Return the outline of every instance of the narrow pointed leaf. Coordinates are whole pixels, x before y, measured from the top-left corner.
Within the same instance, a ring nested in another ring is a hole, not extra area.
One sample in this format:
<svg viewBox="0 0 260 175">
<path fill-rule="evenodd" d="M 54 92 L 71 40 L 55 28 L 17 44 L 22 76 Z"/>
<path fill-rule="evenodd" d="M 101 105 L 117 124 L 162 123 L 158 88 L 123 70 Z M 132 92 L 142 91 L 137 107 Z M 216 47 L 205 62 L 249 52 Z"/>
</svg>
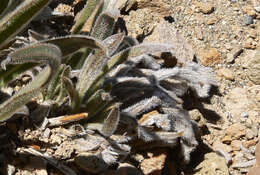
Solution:
<svg viewBox="0 0 260 175">
<path fill-rule="evenodd" d="M 74 87 L 74 86 L 71 80 L 68 78 L 64 76 L 63 78 L 62 76 L 62 82 L 70 98 L 70 101 L 72 109 L 75 111 L 78 109 L 79 109 L 80 105 L 80 100 L 78 94 L 78 93 Z"/>
<path fill-rule="evenodd" d="M 55 90 L 57 87 L 61 82 L 60 79 L 61 81 L 61 75 L 63 72 L 65 68 L 65 65 L 63 64 L 58 68 L 56 69 L 59 69 L 56 75 L 57 76 L 54 76 L 49 84 L 48 89 L 47 87 L 46 97 L 44 98 L 49 99 L 53 99 L 53 98 L 55 94 Z"/>
<path fill-rule="evenodd" d="M 15 35 L 25 28 L 28 23 L 45 7 L 46 7 L 51 0 L 26 0 L 19 6 L 13 11 L 0 20 L 0 49 L 4 47 Z"/>
<path fill-rule="evenodd" d="M 85 111 L 88 113 L 90 118 L 97 114 L 99 112 L 106 106 L 107 106 L 112 99 L 111 99 L 110 95 L 103 90 L 99 90 L 95 92 L 87 102 L 85 106 L 84 107 Z"/>
<path fill-rule="evenodd" d="M 120 118 L 120 113 L 119 104 L 117 104 L 119 103 L 115 104 L 109 113 L 103 124 L 103 126 L 101 132 L 104 135 L 108 137 L 112 135 L 115 131 L 117 128 Z"/>
<path fill-rule="evenodd" d="M 4 68 L 7 63 L 16 64 L 28 62 L 33 62 L 44 63 L 48 66 L 30 83 L 19 91 L 13 96 L 9 99 L 0 105 L 0 123 L 8 119 L 21 107 L 28 102 L 34 97 L 38 95 L 41 90 L 46 87 L 46 86 L 50 81 L 52 76 L 56 74 L 58 69 L 56 68 L 60 66 L 61 51 L 57 46 L 49 44 L 34 44 L 17 50 L 9 55 L 7 59 L 1 64 Z"/>
<path fill-rule="evenodd" d="M 91 32 L 91 36 L 92 36 L 101 40 L 103 40 L 105 39 L 113 33 L 113 29 L 115 24 L 116 19 L 117 20 L 119 13 L 118 15 L 114 15 L 114 14 L 108 12 L 104 12 L 98 17 L 93 28 Z"/>
<path fill-rule="evenodd" d="M 106 55 L 107 51 L 107 50 L 103 43 L 99 40 L 92 37 L 87 36 L 83 35 L 70 35 L 68 36 L 55 38 L 53 39 L 47 39 L 40 42 L 41 43 L 50 43 L 56 45 L 61 49 L 63 56 L 64 57 L 77 51 L 81 48 L 101 49 Z"/>
<path fill-rule="evenodd" d="M 39 41 L 42 40 L 47 39 L 46 36 L 43 35 L 34 31 L 29 29 L 28 32 L 29 37 L 33 40 L 35 41 Z"/>
<path fill-rule="evenodd" d="M 108 59 L 109 58 L 104 57 L 103 53 L 99 52 L 96 52 L 96 54 L 90 54 L 86 60 L 84 64 L 80 73 L 79 78 L 77 85 L 77 90 L 80 98 L 82 101 L 85 96 L 86 91 L 88 90 L 91 85 L 95 80 L 99 72 L 102 70 Z"/>
<path fill-rule="evenodd" d="M 121 45 L 124 38 L 124 33 L 117 33 L 119 34 L 115 34 L 107 38 L 103 41 L 106 46 L 107 46 L 108 50 L 108 56 L 112 56 L 118 48 Z"/>
<path fill-rule="evenodd" d="M 80 33 L 81 30 L 90 17 L 91 17 L 95 18 L 102 7 L 104 2 L 102 1 L 104 0 L 88 0 L 82 11 L 79 13 L 81 13 L 79 17 L 76 21 L 76 22 L 72 28 L 71 32 L 72 34 L 76 34 Z M 92 20 L 92 24 L 93 22 L 95 20 Z M 92 25 L 91 23 L 90 25 Z"/>
</svg>

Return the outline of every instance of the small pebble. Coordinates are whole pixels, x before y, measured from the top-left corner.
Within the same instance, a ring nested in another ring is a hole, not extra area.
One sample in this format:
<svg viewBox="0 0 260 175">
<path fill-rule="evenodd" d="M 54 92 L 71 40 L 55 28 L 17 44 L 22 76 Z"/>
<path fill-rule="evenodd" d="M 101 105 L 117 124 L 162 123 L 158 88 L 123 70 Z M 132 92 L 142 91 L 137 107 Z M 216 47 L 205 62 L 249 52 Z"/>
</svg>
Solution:
<svg viewBox="0 0 260 175">
<path fill-rule="evenodd" d="M 254 6 L 255 11 L 259 13 L 260 13 L 260 6 L 256 6 L 255 8 Z"/>
<path fill-rule="evenodd" d="M 253 22 L 253 17 L 248 15 L 245 15 L 244 17 L 244 21 L 245 25 L 248 25 L 253 24 L 254 20 Z"/>
<path fill-rule="evenodd" d="M 241 117 L 246 118 L 248 118 L 248 116 L 247 112 L 242 112 L 241 115 Z"/>
</svg>

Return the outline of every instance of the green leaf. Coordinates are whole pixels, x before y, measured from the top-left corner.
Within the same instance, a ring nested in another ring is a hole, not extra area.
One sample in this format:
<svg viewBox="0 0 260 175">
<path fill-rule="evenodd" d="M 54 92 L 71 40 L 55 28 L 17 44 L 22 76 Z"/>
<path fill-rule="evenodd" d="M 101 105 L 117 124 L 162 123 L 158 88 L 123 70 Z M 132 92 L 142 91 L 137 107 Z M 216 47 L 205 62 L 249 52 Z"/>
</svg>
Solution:
<svg viewBox="0 0 260 175">
<path fill-rule="evenodd" d="M 107 38 L 103 41 L 106 46 L 107 46 L 108 50 L 108 56 L 112 56 L 116 51 L 122 43 L 122 42 L 124 38 L 124 33 L 117 33 L 119 34 L 115 34 Z"/>
<path fill-rule="evenodd" d="M 119 110 L 120 103 L 115 103 L 117 104 L 114 104 L 111 110 L 108 115 L 104 121 L 103 126 L 101 130 L 101 133 L 106 136 L 108 137 L 112 135 L 116 130 L 119 123 L 120 117 L 120 108 Z"/>
<path fill-rule="evenodd" d="M 32 63 L 24 63 L 26 64 L 16 65 L 8 65 L 7 68 L 8 71 L 2 70 L 0 68 L 0 87 L 4 87 L 3 86 L 7 85 L 7 83 L 14 79 L 19 75 L 24 72 L 32 68 L 38 64 Z"/>
<path fill-rule="evenodd" d="M 24 87 L 13 96 L 9 99 L 0 105 L 0 123 L 8 119 L 20 108 L 25 104 L 29 102 L 32 98 L 38 95 L 41 90 L 47 86 L 50 81 L 52 76 L 55 76 L 58 71 L 57 67 L 61 66 L 60 65 L 61 59 L 61 53 L 60 49 L 56 46 L 51 44 L 33 44 L 20 49 L 18 49 L 14 52 L 8 55 L 8 58 L 1 63 L 1 66 L 5 68 L 6 64 L 16 64 L 30 62 L 43 63 L 47 64 L 47 67 L 35 77 L 31 83 Z"/>
<path fill-rule="evenodd" d="M 65 65 L 63 64 L 58 68 L 56 69 L 59 69 L 56 75 L 54 76 L 49 84 L 48 88 L 47 89 L 45 98 L 46 100 L 51 99 L 53 99 L 55 95 L 57 86 L 61 83 L 61 78 L 63 71 L 64 73 Z"/>
<path fill-rule="evenodd" d="M 116 19 L 117 21 L 118 16 L 111 13 L 105 12 L 103 12 L 97 19 L 93 28 L 91 32 L 91 36 L 92 36 L 101 40 L 103 40 L 105 39 L 113 33 L 114 26 L 115 24 Z"/>
<path fill-rule="evenodd" d="M 70 35 L 68 36 L 55 38 L 51 39 L 47 39 L 39 42 L 42 43 L 50 43 L 56 45 L 61 49 L 63 56 L 64 57 L 69 55 L 77 51 L 81 48 L 82 48 L 101 49 L 106 55 L 107 51 L 107 50 L 104 44 L 99 40 L 92 37 L 81 35 Z"/>
<path fill-rule="evenodd" d="M 45 7 L 46 7 L 51 0 L 26 0 L 14 10 L 13 11 L 9 13 L 0 20 L 0 49 L 1 49 L 18 33 L 23 30 L 30 21 Z"/>
<path fill-rule="evenodd" d="M 90 18 L 91 17 L 93 17 L 92 23 L 98 14 L 103 5 L 103 0 L 88 0 L 82 11 L 81 10 L 79 18 L 75 21 L 77 22 L 73 25 L 71 32 L 72 34 L 76 34 L 80 33 L 81 30 L 85 24 Z M 90 25 L 92 25 L 91 23 Z"/>
</svg>

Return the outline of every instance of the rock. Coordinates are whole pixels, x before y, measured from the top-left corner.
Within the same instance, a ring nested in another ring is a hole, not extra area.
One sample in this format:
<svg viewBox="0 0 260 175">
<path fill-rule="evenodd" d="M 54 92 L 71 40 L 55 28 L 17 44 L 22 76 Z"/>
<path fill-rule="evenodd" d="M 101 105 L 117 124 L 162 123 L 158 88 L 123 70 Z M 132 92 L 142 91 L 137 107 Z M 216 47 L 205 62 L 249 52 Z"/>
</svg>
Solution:
<svg viewBox="0 0 260 175">
<path fill-rule="evenodd" d="M 256 12 L 260 13 L 260 6 L 255 6 L 254 8 Z"/>
<path fill-rule="evenodd" d="M 255 53 L 253 57 L 249 58 L 249 61 L 247 66 L 248 70 L 248 74 L 247 74 L 249 79 L 253 82 L 258 85 L 260 85 L 260 50 L 256 50 L 258 51 L 255 51 Z"/>
<path fill-rule="evenodd" d="M 220 62 L 220 55 L 218 51 L 216 51 L 218 50 L 214 48 L 211 48 L 207 49 L 201 49 L 198 54 L 198 58 L 202 65 L 206 66 L 210 66 L 216 63 Z"/>
<path fill-rule="evenodd" d="M 224 144 L 218 140 L 216 140 L 213 144 L 212 146 L 214 150 L 214 151 L 221 150 L 222 150 L 228 153 L 232 151 L 231 147 L 229 146 L 231 145 Z"/>
<path fill-rule="evenodd" d="M 223 77 L 226 79 L 230 80 L 234 80 L 234 76 L 232 71 L 230 69 L 222 68 L 218 70 L 218 76 Z"/>
<path fill-rule="evenodd" d="M 208 3 L 196 2 L 196 5 L 200 13 L 201 12 L 204 14 L 209 14 L 213 12 L 214 10 L 214 5 L 212 3 L 206 2 Z"/>
<path fill-rule="evenodd" d="M 250 141 L 246 141 L 242 143 L 244 147 L 249 148 L 256 145 L 256 141 L 254 140 L 248 140 Z"/>
<path fill-rule="evenodd" d="M 247 112 L 251 109 L 254 108 L 255 104 L 254 100 L 248 95 L 248 93 L 247 89 L 241 88 L 234 88 L 224 97 L 223 102 L 225 105 L 225 109 L 231 114 L 233 122 L 234 121 L 239 122 L 241 117 L 241 113 L 246 112 Z"/>
<path fill-rule="evenodd" d="M 119 10 L 123 10 L 128 11 L 135 5 L 136 5 L 136 0 L 118 0 L 116 4 L 116 6 Z"/>
<path fill-rule="evenodd" d="M 254 23 L 253 18 L 253 17 L 248 15 L 244 15 L 244 21 L 245 25 L 249 25 Z"/>
<path fill-rule="evenodd" d="M 198 109 L 194 109 L 194 110 L 189 111 L 189 114 L 191 118 L 192 119 L 197 122 L 200 121 L 200 120 L 203 116 L 202 115 Z"/>
<path fill-rule="evenodd" d="M 252 17 L 252 18 L 256 16 L 256 13 L 253 7 L 251 6 L 244 6 L 242 9 L 245 14 L 247 14 L 247 15 Z"/>
<path fill-rule="evenodd" d="M 144 39 L 144 42 L 148 42 L 163 43 L 171 44 L 174 48 L 172 50 L 173 56 L 172 54 L 173 65 L 176 58 L 178 63 L 184 64 L 188 61 L 192 61 L 195 55 L 192 47 L 186 40 L 180 32 L 176 29 L 174 25 L 164 20 L 161 20 L 159 24 L 154 28 L 153 33 Z"/>
<path fill-rule="evenodd" d="M 167 1 L 161 0 L 136 0 L 137 5 L 137 9 L 141 9 L 146 8 L 150 9 L 152 12 L 153 13 L 157 13 L 161 15 L 161 17 L 168 16 L 172 15 L 171 14 L 171 7 L 165 2 Z"/>
<path fill-rule="evenodd" d="M 255 29 L 250 29 L 247 31 L 250 37 L 255 39 L 257 37 L 257 33 Z"/>
<path fill-rule="evenodd" d="M 236 124 L 233 124 L 227 128 L 225 132 L 227 136 L 228 135 L 230 136 L 234 139 L 238 139 L 241 138 L 241 137 L 246 135 L 246 127 L 243 125 L 239 123 L 234 123 Z"/>
<path fill-rule="evenodd" d="M 128 163 L 120 163 L 118 168 L 115 172 L 114 174 L 117 175 L 142 175 L 143 173 L 135 167 L 132 165 Z"/>
<path fill-rule="evenodd" d="M 215 175 L 219 174 L 224 175 L 229 175 L 228 167 L 227 166 L 224 158 L 215 153 L 207 153 L 209 154 L 205 154 L 204 159 L 195 169 L 194 172 L 195 172 L 194 175 Z"/>
<path fill-rule="evenodd" d="M 257 45 L 257 41 L 256 43 L 252 38 L 248 38 L 245 42 L 244 44 L 244 48 L 249 49 L 256 49 Z"/>
<path fill-rule="evenodd" d="M 141 36 L 146 36 L 152 33 L 153 29 L 155 28 L 162 18 L 159 14 L 153 13 L 152 12 L 150 9 L 146 8 L 142 9 L 138 9 L 135 11 L 130 11 L 129 15 L 125 16 L 124 19 L 126 23 L 126 27 L 128 31 L 128 35 L 129 35 L 134 38 L 143 37 Z"/>
<path fill-rule="evenodd" d="M 225 144 L 230 144 L 232 140 L 232 139 L 230 135 L 227 135 L 223 137 L 221 141 Z"/>
<path fill-rule="evenodd" d="M 239 46 L 234 48 L 233 48 L 230 53 L 227 54 L 227 61 L 228 63 L 232 63 L 243 51 L 243 49 Z"/>
<path fill-rule="evenodd" d="M 218 18 L 214 17 L 212 17 L 210 18 L 206 21 L 207 26 L 208 25 L 212 25 L 218 22 Z"/>
<path fill-rule="evenodd" d="M 257 136 L 257 133 L 254 133 L 251 129 L 247 129 L 246 132 L 246 137 L 249 141 L 250 140 Z"/>
<path fill-rule="evenodd" d="M 74 16 L 73 8 L 71 6 L 64 4 L 60 3 L 54 10 L 56 12 L 57 12 L 68 15 Z"/>
<path fill-rule="evenodd" d="M 231 147 L 233 151 L 239 151 L 241 148 L 241 141 L 239 140 L 233 140 L 231 143 Z"/>
<path fill-rule="evenodd" d="M 163 167 L 164 168 L 167 155 L 167 150 L 163 149 L 157 149 L 156 151 L 152 152 L 152 154 L 148 157 L 150 158 L 145 159 L 140 163 L 140 167 L 142 171 L 145 175 L 161 175 L 162 171 Z"/>
<path fill-rule="evenodd" d="M 75 163 L 82 169 L 87 172 L 95 173 L 99 173 L 107 169 L 108 168 L 108 164 L 105 163 L 103 159 L 99 156 L 94 154 L 88 153 L 81 153 L 75 157 Z"/>
</svg>

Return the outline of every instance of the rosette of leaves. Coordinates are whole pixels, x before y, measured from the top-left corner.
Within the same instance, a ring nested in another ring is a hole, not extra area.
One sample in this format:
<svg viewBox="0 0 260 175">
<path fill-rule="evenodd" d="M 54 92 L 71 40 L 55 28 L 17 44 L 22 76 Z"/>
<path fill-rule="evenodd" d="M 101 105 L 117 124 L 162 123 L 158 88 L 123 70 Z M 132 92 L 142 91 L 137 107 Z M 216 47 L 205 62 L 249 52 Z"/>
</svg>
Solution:
<svg viewBox="0 0 260 175">
<path fill-rule="evenodd" d="M 88 0 L 71 31 L 71 35 L 49 39 L 45 39 L 37 34 L 41 40 L 10 52 L 1 63 L 2 68 L 7 70 L 4 77 L 0 74 L 0 78 L 7 77 L 4 82 L 14 77 L 14 72 L 19 73 L 36 65 L 30 64 L 26 68 L 22 66 L 6 67 L 6 65 L 13 64 L 30 63 L 45 64 L 44 69 L 32 81 L 13 96 L 0 105 L 0 121 L 6 121 L 21 107 L 42 92 L 45 99 L 55 101 L 62 105 L 67 103 L 67 95 L 72 113 L 87 112 L 89 120 L 87 124 L 84 120 L 83 125 L 98 131 L 103 137 L 107 138 L 114 134 L 124 135 L 125 139 L 116 141 L 120 143 L 125 143 L 137 148 L 147 143 L 152 146 L 171 146 L 181 145 L 182 155 L 185 161 L 189 161 L 190 152 L 194 150 L 198 143 L 195 136 L 196 132 L 196 124 L 190 120 L 188 113 L 182 107 L 182 97 L 190 88 L 200 97 L 207 97 L 210 87 L 217 84 L 211 77 L 210 69 L 201 66 L 192 62 L 187 63 L 185 67 L 164 68 L 150 55 L 159 52 L 169 52 L 174 55 L 174 47 L 168 44 L 159 43 L 155 44 L 142 44 L 122 33 L 113 34 L 115 23 L 119 15 L 119 11 L 113 8 L 116 1 Z M 2 17 L 0 24 L 0 46 L 2 50 L 8 49 L 8 44 L 12 39 L 43 7 L 47 6 L 49 1 L 37 0 L 35 1 L 26 1 L 13 11 Z M 22 25 L 7 25 L 7 21 L 19 23 L 18 20 L 29 14 L 35 11 Z M 142 115 L 154 109 L 159 111 L 156 115 L 152 115 L 148 118 L 139 120 Z M 89 31 L 82 31 L 84 24 L 88 24 Z"/>
</svg>

